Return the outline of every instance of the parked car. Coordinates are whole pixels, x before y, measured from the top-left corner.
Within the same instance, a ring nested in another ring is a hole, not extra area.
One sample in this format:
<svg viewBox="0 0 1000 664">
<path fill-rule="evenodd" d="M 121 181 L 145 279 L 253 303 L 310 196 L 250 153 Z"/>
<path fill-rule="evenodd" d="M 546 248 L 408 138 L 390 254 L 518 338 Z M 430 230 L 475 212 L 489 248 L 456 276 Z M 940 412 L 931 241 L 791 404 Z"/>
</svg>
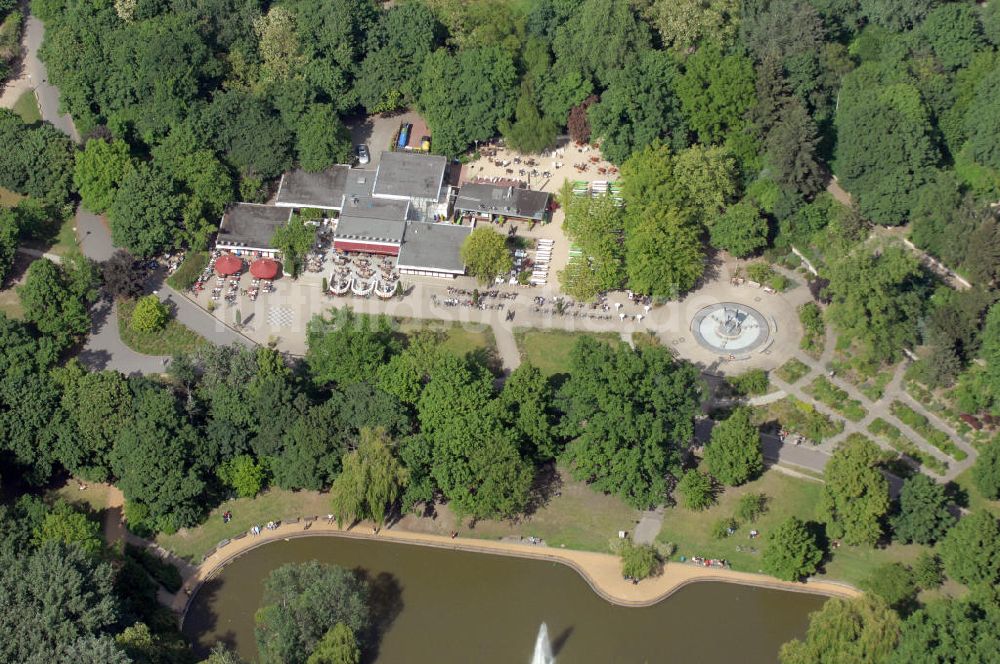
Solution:
<svg viewBox="0 0 1000 664">
<path fill-rule="evenodd" d="M 370 156 L 369 151 L 367 146 L 363 144 L 357 146 L 357 153 L 358 161 L 360 165 L 364 165 L 368 164 L 370 160 Z"/>
<path fill-rule="evenodd" d="M 430 136 L 423 136 L 421 140 L 421 150 L 425 152 L 429 152 L 431 148 L 431 141 Z"/>
</svg>

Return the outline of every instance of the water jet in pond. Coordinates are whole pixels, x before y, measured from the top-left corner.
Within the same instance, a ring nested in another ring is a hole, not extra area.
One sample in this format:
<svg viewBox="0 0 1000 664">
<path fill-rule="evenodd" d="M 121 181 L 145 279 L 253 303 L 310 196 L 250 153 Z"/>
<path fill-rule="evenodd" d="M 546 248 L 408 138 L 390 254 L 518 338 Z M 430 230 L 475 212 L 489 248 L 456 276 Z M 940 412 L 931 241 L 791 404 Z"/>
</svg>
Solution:
<svg viewBox="0 0 1000 664">
<path fill-rule="evenodd" d="M 540 627 L 536 642 L 531 664 L 554 664 L 555 660 L 548 634 L 547 624 L 543 622 Z"/>
</svg>

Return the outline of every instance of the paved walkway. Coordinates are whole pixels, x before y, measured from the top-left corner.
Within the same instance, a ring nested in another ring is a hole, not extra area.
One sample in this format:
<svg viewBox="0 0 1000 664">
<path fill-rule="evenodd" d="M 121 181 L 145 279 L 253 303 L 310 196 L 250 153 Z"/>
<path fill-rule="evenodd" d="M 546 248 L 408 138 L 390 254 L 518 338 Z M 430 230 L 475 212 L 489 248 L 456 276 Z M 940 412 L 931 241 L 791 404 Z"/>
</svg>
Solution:
<svg viewBox="0 0 1000 664">
<path fill-rule="evenodd" d="M 941 482 L 950 481 L 973 464 L 978 452 L 955 431 L 952 427 L 907 394 L 902 385 L 902 378 L 907 364 L 905 360 L 896 366 L 893 377 L 878 400 L 873 402 L 854 385 L 835 375 L 831 377 L 827 368 L 833 359 L 837 338 L 831 326 L 828 325 L 824 351 L 818 360 L 801 351 L 796 352 L 796 357 L 810 368 L 809 372 L 794 384 L 789 384 L 773 374 L 770 380 L 784 392 L 798 399 L 811 404 L 820 412 L 845 424 L 843 432 L 825 441 L 816 448 L 830 454 L 839 443 L 853 433 L 862 434 L 872 439 L 881 447 L 888 450 L 892 449 L 888 443 L 870 433 L 867 428 L 875 419 L 880 418 L 900 429 L 903 435 L 922 451 L 949 464 L 947 472 L 941 475 L 925 467 L 920 470 Z M 932 445 L 891 413 L 891 403 L 896 400 L 904 402 L 920 414 L 925 416 L 939 429 L 947 434 L 957 446 L 968 454 L 965 460 L 957 461 Z M 826 376 L 827 380 L 848 393 L 849 397 L 861 403 L 868 413 L 860 422 L 849 421 L 832 409 L 808 395 L 804 388 L 819 376 Z"/>
<path fill-rule="evenodd" d="M 34 89 L 43 120 L 47 121 L 71 137 L 75 143 L 81 140 L 70 116 L 60 112 L 59 89 L 49 84 L 47 70 L 37 54 L 44 38 L 44 25 L 35 17 L 29 15 L 26 20 L 24 34 L 22 40 L 23 57 L 20 70 L 20 77 L 7 83 L 0 98 L 0 106 L 10 109 L 24 91 Z"/>
<path fill-rule="evenodd" d="M 688 584 L 701 581 L 719 581 L 761 587 L 806 592 L 831 596 L 852 597 L 860 595 L 859 591 L 845 584 L 816 580 L 800 583 L 785 582 L 763 575 L 675 562 L 667 563 L 659 576 L 634 584 L 622 579 L 620 558 L 606 554 L 490 540 L 458 538 L 387 529 L 373 535 L 371 524 L 363 524 L 350 529 L 341 529 L 318 518 L 306 532 L 302 523 L 285 524 L 273 531 L 265 531 L 259 536 L 246 536 L 227 544 L 195 568 L 189 568 L 184 576 L 184 591 L 175 595 L 171 606 L 178 613 L 183 615 L 190 600 L 203 582 L 210 578 L 240 554 L 271 541 L 314 536 L 337 536 L 434 547 L 445 549 L 529 558 L 564 564 L 576 570 L 599 596 L 616 605 L 638 607 L 651 605 L 661 601 Z"/>
</svg>

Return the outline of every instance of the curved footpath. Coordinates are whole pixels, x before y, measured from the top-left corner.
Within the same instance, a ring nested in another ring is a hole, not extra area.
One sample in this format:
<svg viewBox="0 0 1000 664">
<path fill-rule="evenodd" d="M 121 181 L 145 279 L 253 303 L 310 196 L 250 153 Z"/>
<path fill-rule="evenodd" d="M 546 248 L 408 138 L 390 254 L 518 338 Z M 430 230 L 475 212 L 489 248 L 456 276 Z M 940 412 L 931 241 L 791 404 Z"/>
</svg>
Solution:
<svg viewBox="0 0 1000 664">
<path fill-rule="evenodd" d="M 785 582 L 768 576 L 724 569 L 699 567 L 693 564 L 667 563 L 659 576 L 634 584 L 622 578 L 619 557 L 608 554 L 470 538 L 456 538 L 404 531 L 386 530 L 374 535 L 370 525 L 360 525 L 347 530 L 318 518 L 308 530 L 304 530 L 302 522 L 280 526 L 277 530 L 263 532 L 257 536 L 248 535 L 229 543 L 209 556 L 185 578 L 184 591 L 176 594 L 171 608 L 184 617 L 191 600 L 202 584 L 222 571 L 226 565 L 248 551 L 272 542 L 302 537 L 333 536 L 433 547 L 450 550 L 512 556 L 564 564 L 576 570 L 598 595 L 613 604 L 629 607 L 650 606 L 668 597 L 688 584 L 703 581 L 715 581 L 782 590 L 841 597 L 860 596 L 860 591 L 848 585 L 829 581 L 811 580 L 804 583 Z"/>
</svg>

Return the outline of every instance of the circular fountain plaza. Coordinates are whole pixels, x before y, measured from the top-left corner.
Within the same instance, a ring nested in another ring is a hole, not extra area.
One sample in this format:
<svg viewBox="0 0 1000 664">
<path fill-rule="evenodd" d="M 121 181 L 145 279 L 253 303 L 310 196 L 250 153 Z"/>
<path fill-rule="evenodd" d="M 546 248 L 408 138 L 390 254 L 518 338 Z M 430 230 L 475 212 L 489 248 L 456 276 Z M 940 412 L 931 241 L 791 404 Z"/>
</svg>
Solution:
<svg viewBox="0 0 1000 664">
<path fill-rule="evenodd" d="M 745 353 L 755 350 L 767 342 L 770 336 L 770 328 L 763 314 L 748 305 L 729 302 L 724 302 L 708 306 L 698 311 L 692 322 L 691 329 L 699 344 L 709 350 L 729 354 Z"/>
</svg>

